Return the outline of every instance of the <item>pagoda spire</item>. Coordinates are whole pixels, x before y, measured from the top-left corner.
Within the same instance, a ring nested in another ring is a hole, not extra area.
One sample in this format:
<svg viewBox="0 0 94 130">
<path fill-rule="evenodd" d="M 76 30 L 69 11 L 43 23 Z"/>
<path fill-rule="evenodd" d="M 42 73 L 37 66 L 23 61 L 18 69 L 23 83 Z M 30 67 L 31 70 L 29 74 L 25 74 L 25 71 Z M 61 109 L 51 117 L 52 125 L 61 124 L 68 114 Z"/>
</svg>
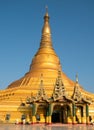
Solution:
<svg viewBox="0 0 94 130">
<path fill-rule="evenodd" d="M 78 83 L 78 74 L 76 74 L 76 83 Z"/>
<path fill-rule="evenodd" d="M 43 47 L 52 47 L 52 45 L 51 32 L 49 22 L 50 16 L 49 18 L 48 11 L 48 7 L 46 7 L 46 13 L 44 17 L 44 24 L 42 30 L 42 35 L 40 44 L 40 48 Z"/>
<path fill-rule="evenodd" d="M 59 58 L 56 53 L 52 45 L 51 31 L 49 23 L 49 19 L 48 10 L 46 7 L 46 12 L 44 16 L 44 22 L 42 30 L 42 34 L 39 48 L 37 52 L 33 58 L 32 62 L 30 66 L 30 72 L 39 73 L 37 72 L 42 73 L 44 74 L 47 70 L 47 69 L 51 71 L 53 70 L 54 71 L 58 71 L 58 69 L 61 70 L 61 66 Z"/>
</svg>

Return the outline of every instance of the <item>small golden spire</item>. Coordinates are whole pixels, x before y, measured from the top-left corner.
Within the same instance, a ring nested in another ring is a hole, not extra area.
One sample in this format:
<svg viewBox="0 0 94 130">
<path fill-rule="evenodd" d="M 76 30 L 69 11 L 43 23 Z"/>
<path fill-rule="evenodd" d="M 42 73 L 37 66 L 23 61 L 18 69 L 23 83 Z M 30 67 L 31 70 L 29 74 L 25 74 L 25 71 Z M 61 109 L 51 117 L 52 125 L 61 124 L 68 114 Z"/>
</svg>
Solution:
<svg viewBox="0 0 94 130">
<path fill-rule="evenodd" d="M 78 83 L 78 74 L 76 74 L 76 83 Z"/>
<path fill-rule="evenodd" d="M 44 18 L 47 17 L 49 18 L 48 11 L 48 6 L 44 7 L 46 8 L 46 13 L 44 17 Z"/>
<path fill-rule="evenodd" d="M 48 47 L 48 46 L 52 48 L 52 44 L 51 33 L 49 22 L 48 8 L 46 5 L 46 13 L 44 17 L 44 24 L 42 30 L 42 35 L 41 40 L 40 47 L 45 47 L 43 46 L 47 47 Z"/>
<path fill-rule="evenodd" d="M 49 22 L 49 18 L 48 11 L 48 7 L 46 5 L 45 9 L 46 7 L 46 12 L 44 18 L 44 24 L 45 22 L 45 21 Z"/>
</svg>

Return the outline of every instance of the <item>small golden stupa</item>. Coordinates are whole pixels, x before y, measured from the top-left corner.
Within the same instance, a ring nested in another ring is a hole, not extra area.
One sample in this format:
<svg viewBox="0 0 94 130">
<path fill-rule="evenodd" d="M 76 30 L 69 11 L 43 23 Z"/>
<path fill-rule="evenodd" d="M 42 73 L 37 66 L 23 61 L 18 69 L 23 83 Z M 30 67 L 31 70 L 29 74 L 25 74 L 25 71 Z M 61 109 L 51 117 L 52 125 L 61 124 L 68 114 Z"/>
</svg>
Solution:
<svg viewBox="0 0 94 130">
<path fill-rule="evenodd" d="M 0 93 L 0 122 L 5 123 L 15 123 L 15 121 L 19 122 L 20 123 L 24 121 L 31 123 L 45 123 L 49 124 L 54 123 L 74 123 L 72 124 L 79 123 L 84 123 L 89 124 L 91 119 L 94 119 L 94 94 L 92 94 L 86 91 L 79 85 L 78 80 L 78 76 L 76 76 L 76 81 L 73 81 L 67 77 L 65 73 L 62 71 L 59 57 L 57 55 L 53 47 L 51 35 L 51 31 L 49 23 L 49 18 L 48 11 L 46 11 L 46 13 L 44 17 L 44 24 L 42 30 L 42 34 L 39 48 L 37 52 L 34 56 L 31 63 L 29 71 L 20 79 L 10 84 L 5 90 L 1 90 Z"/>
</svg>

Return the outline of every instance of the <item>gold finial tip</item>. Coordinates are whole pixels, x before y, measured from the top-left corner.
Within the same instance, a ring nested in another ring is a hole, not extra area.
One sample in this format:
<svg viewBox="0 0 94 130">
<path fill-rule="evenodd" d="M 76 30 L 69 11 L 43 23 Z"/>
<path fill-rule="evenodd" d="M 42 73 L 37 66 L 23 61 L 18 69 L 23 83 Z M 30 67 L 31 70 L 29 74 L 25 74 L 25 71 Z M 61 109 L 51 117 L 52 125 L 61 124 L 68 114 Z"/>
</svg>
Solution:
<svg viewBox="0 0 94 130">
<path fill-rule="evenodd" d="M 46 8 L 46 13 L 48 13 L 48 6 L 44 7 Z"/>
<path fill-rule="evenodd" d="M 48 16 L 48 6 L 44 7 L 46 8 L 46 12 L 45 16 Z"/>
</svg>

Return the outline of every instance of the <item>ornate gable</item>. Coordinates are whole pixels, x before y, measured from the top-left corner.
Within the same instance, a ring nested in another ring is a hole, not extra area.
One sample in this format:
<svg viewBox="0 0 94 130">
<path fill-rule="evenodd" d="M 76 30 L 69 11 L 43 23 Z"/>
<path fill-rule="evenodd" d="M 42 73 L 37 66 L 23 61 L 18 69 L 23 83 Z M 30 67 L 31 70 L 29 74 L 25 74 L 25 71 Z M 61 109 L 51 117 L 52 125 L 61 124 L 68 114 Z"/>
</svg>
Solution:
<svg viewBox="0 0 94 130">
<path fill-rule="evenodd" d="M 47 96 L 44 89 L 43 84 L 43 80 L 41 80 L 40 83 L 40 87 L 37 94 L 35 98 L 36 101 L 45 100 L 46 101 L 47 100 Z"/>
<path fill-rule="evenodd" d="M 76 75 L 76 82 L 74 88 L 73 99 L 75 103 L 89 103 L 90 104 L 91 103 L 90 99 L 86 98 L 88 97 L 83 96 L 80 90 L 80 87 L 78 81 L 78 75 Z"/>
<path fill-rule="evenodd" d="M 73 99 L 75 102 L 80 102 L 82 99 L 82 95 L 78 84 L 77 81 L 74 88 Z"/>
<path fill-rule="evenodd" d="M 56 79 L 56 83 L 55 84 L 53 93 L 52 98 L 53 96 L 54 101 L 60 99 L 62 99 L 64 95 L 65 97 L 66 93 L 65 87 L 62 81 L 61 77 L 61 73 L 62 72 L 58 71 L 58 78 Z"/>
<path fill-rule="evenodd" d="M 28 101 L 32 103 L 33 102 L 43 102 L 44 101 L 49 102 L 48 99 L 47 94 L 46 96 L 45 90 L 43 84 L 42 75 L 41 73 L 41 77 L 40 86 L 38 92 L 36 95 L 37 96 L 31 97 L 29 100 L 31 101 Z"/>
<path fill-rule="evenodd" d="M 73 100 L 69 97 L 68 96 L 66 92 L 66 89 L 62 81 L 61 75 L 61 71 L 58 71 L 58 78 L 56 80 L 55 87 L 54 85 L 54 90 L 52 96 L 53 100 L 55 101 L 60 100 L 58 101 L 63 101 L 67 100 L 71 101 Z"/>
</svg>

